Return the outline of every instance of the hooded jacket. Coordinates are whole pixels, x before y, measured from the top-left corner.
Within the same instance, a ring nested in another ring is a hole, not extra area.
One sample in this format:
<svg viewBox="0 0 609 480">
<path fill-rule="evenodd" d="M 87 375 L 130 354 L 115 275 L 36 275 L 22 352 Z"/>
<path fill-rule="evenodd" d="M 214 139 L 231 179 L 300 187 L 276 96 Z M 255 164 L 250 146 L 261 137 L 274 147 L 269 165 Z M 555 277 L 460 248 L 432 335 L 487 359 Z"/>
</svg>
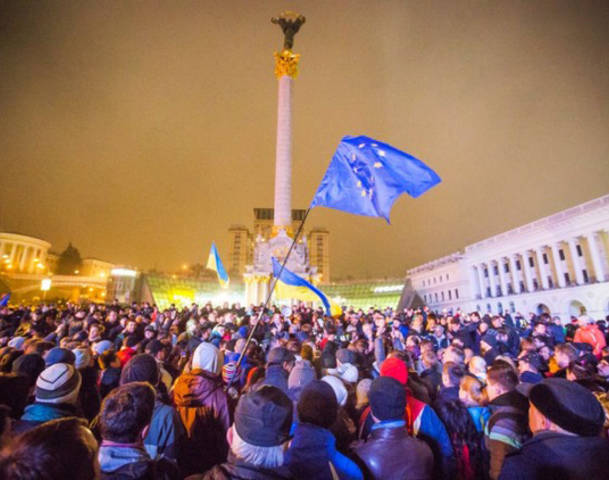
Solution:
<svg viewBox="0 0 609 480">
<path fill-rule="evenodd" d="M 22 433 L 38 426 L 48 421 L 67 417 L 78 416 L 82 416 L 79 410 L 76 406 L 69 404 L 57 404 L 37 402 L 29 405 L 25 408 L 22 418 L 13 425 L 13 433 Z"/>
<path fill-rule="evenodd" d="M 354 462 L 336 450 L 336 441 L 331 432 L 326 429 L 307 423 L 298 423 L 294 431 L 294 436 L 286 455 L 285 464 L 296 479 L 311 480 L 332 480 L 332 466 L 341 480 L 356 480 L 363 479 L 362 472 Z"/>
<path fill-rule="evenodd" d="M 101 473 L 101 480 L 177 480 L 179 476 L 176 467 L 164 460 L 156 462 L 151 459 L 143 448 L 131 446 L 110 446 L 102 444 L 99 450 L 98 457 Z"/>
<path fill-rule="evenodd" d="M 606 341 L 602 331 L 598 327 L 596 324 L 589 324 L 579 327 L 577 330 L 574 337 L 574 343 L 587 343 L 593 347 L 593 353 L 599 360 L 603 351 L 602 350 L 606 345 Z"/>
<path fill-rule="evenodd" d="M 227 397 L 223 389 L 220 377 L 201 369 L 196 369 L 189 373 L 182 374 L 176 381 L 173 391 L 173 402 L 186 431 L 186 437 L 179 456 L 179 463 L 185 475 L 203 472 L 225 461 L 228 450 L 228 445 L 226 439 L 226 432 L 230 425 L 230 417 Z"/>
</svg>

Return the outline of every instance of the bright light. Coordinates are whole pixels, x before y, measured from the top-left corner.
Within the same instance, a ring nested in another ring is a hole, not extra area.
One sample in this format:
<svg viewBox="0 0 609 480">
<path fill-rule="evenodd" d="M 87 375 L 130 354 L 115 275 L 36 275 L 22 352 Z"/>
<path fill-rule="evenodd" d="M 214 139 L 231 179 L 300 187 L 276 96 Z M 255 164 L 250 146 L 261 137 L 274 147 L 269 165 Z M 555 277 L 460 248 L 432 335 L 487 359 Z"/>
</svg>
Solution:
<svg viewBox="0 0 609 480">
<path fill-rule="evenodd" d="M 43 264 L 39 263 L 38 265 L 37 263 L 37 268 L 44 269 L 45 267 Z"/>
<path fill-rule="evenodd" d="M 34 258 L 33 261 L 34 263 L 38 263 L 39 261 L 39 259 L 38 258 Z"/>
<path fill-rule="evenodd" d="M 51 282 L 52 283 L 50 278 L 46 278 L 41 280 L 41 291 L 46 291 L 50 290 L 51 286 Z"/>
<path fill-rule="evenodd" d="M 183 270 L 188 270 L 188 266 L 187 264 L 183 264 L 182 267 Z"/>
<path fill-rule="evenodd" d="M 102 278 L 105 278 L 106 274 L 103 272 L 102 272 L 98 275 Z"/>
<path fill-rule="evenodd" d="M 403 285 L 385 285 L 387 286 L 383 286 L 375 287 L 373 290 L 374 293 L 380 293 L 393 292 L 402 291 L 403 289 Z"/>
<path fill-rule="evenodd" d="M 79 270 L 74 270 L 74 274 L 77 275 L 80 273 Z"/>
<path fill-rule="evenodd" d="M 114 276 L 135 277 L 137 276 L 137 272 L 134 270 L 123 268 L 116 268 L 111 270 L 111 275 Z"/>
<path fill-rule="evenodd" d="M 2 258 L 7 259 L 9 258 L 9 255 L 8 254 L 4 254 L 2 257 Z"/>
</svg>

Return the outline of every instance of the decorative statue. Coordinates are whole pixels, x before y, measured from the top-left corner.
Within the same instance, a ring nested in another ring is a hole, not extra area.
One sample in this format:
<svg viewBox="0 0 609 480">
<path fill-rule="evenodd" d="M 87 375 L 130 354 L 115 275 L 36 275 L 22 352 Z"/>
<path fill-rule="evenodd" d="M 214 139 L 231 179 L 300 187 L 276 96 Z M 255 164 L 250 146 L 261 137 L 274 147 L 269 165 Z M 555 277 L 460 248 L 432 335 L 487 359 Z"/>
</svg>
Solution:
<svg viewBox="0 0 609 480">
<path fill-rule="evenodd" d="M 305 23 L 306 19 L 303 15 L 292 13 L 294 12 L 283 12 L 277 17 L 273 17 L 271 20 L 272 23 L 277 24 L 281 27 L 284 34 L 284 44 L 283 49 L 292 51 L 294 40 L 295 34 L 299 31 L 300 27 Z"/>
</svg>

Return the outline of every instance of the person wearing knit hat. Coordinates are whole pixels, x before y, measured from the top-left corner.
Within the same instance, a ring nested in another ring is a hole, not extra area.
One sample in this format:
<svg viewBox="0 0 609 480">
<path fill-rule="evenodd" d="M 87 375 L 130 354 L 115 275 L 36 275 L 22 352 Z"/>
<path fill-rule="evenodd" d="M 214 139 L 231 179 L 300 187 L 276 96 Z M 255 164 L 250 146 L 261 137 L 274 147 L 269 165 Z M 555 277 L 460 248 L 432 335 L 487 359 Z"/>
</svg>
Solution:
<svg viewBox="0 0 609 480">
<path fill-rule="evenodd" d="M 113 348 L 113 343 L 109 340 L 102 340 L 93 344 L 92 349 L 96 356 L 100 356 L 101 355 L 106 351 L 112 348 Z"/>
<path fill-rule="evenodd" d="M 288 387 L 289 395 L 292 400 L 297 402 L 303 389 L 312 381 L 316 379 L 316 372 L 308 360 L 301 360 L 296 362 L 288 377 Z"/>
<path fill-rule="evenodd" d="M 304 387 L 297 405 L 298 422 L 294 430 L 294 435 L 286 455 L 286 465 L 295 478 L 326 479 L 334 478 L 330 468 L 330 462 L 340 478 L 351 479 L 358 479 L 363 478 L 361 471 L 354 462 L 341 454 L 336 447 L 336 439 L 329 429 L 336 421 L 338 413 L 338 405 L 334 391 L 328 382 L 313 380 Z"/>
<path fill-rule="evenodd" d="M 334 392 L 339 406 L 343 407 L 346 405 L 348 394 L 347 390 L 342 380 L 334 376 L 330 375 L 325 375 L 321 380 L 329 384 Z"/>
<path fill-rule="evenodd" d="M 50 366 L 57 363 L 66 363 L 74 366 L 76 358 L 75 355 L 72 351 L 65 348 L 55 347 L 48 351 L 45 357 L 45 361 L 46 367 Z"/>
<path fill-rule="evenodd" d="M 56 363 L 43 370 L 37 378 L 35 390 L 35 402 L 27 406 L 20 420 L 14 428 L 16 433 L 21 433 L 50 420 L 72 416 L 79 416 L 76 406 L 81 385 L 81 375 L 72 365 L 61 363 Z"/>
<path fill-rule="evenodd" d="M 144 439 L 144 447 L 151 458 L 165 457 L 177 462 L 179 446 L 185 435 L 184 428 L 178 415 L 172 407 L 162 402 L 157 394 L 153 414 L 148 431 Z M 136 382 L 147 382 L 157 390 L 160 383 L 160 371 L 156 360 L 150 354 L 138 354 L 131 358 L 123 368 L 120 379 L 120 385 Z"/>
<path fill-rule="evenodd" d="M 369 394 L 371 411 L 375 422 L 371 435 L 367 442 L 356 447 L 356 454 L 367 466 L 371 478 L 378 480 L 389 478 L 406 478 L 429 479 L 433 478 L 433 453 L 426 443 L 408 435 L 405 421 L 403 417 L 406 406 L 406 393 L 401 383 L 393 378 L 386 376 L 377 377 L 372 383 Z"/>
<path fill-rule="evenodd" d="M 505 458 L 499 479 L 504 480 L 527 478 L 536 479 L 549 478 L 549 471 L 554 478 L 597 480 L 609 478 L 609 467 L 607 461 L 609 457 L 609 442 L 600 436 L 605 416 L 603 408 L 594 395 L 584 387 L 574 382 L 559 378 L 548 378 L 534 385 L 529 391 L 529 426 L 533 434 L 532 438 L 524 442 L 519 451 Z"/>
<path fill-rule="evenodd" d="M 385 376 L 393 378 L 405 386 L 408 380 L 408 370 L 406 365 L 403 360 L 396 357 L 387 358 L 381 365 L 380 372 L 380 376 Z"/>
<path fill-rule="evenodd" d="M 72 350 L 75 357 L 74 365 L 77 370 L 81 370 L 87 367 L 91 366 L 91 362 L 92 358 L 91 352 L 89 348 L 82 347 Z"/>
<path fill-rule="evenodd" d="M 284 454 L 289 436 L 292 417 L 292 402 L 280 389 L 265 384 L 259 389 L 244 395 L 240 398 L 235 411 L 235 421 L 229 431 L 231 453 L 226 461 L 213 467 L 206 475 L 197 478 L 230 479 L 260 478 L 279 479 L 288 477 L 289 473 L 284 466 Z"/>
</svg>

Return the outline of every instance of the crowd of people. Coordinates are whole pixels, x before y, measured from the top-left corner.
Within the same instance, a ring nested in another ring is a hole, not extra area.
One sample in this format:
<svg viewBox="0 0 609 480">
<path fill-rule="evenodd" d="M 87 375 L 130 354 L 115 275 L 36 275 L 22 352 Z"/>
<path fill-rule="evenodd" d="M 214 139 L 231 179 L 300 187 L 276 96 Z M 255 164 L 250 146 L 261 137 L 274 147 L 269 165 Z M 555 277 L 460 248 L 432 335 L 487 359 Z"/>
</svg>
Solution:
<svg viewBox="0 0 609 480">
<path fill-rule="evenodd" d="M 432 312 L 428 308 L 403 310 L 345 308 L 341 316 L 333 319 L 304 304 L 288 308 L 197 305 L 161 310 L 149 303 L 124 305 L 115 302 L 107 304 L 58 304 L 0 307 L 0 478 L 81 480 L 268 479 L 343 480 L 432 479 L 609 479 L 609 329 L 606 321 L 585 316 L 563 320 L 545 313 L 537 315 Z"/>
</svg>

